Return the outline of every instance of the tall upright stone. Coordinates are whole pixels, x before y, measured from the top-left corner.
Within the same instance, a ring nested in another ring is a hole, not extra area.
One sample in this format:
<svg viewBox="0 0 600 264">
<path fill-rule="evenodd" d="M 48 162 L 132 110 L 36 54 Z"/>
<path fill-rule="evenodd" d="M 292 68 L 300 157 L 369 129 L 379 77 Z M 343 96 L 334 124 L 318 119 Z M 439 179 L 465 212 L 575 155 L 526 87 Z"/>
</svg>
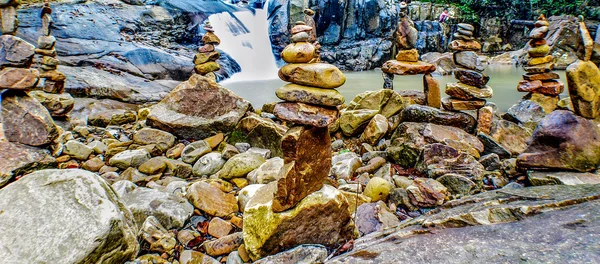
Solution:
<svg viewBox="0 0 600 264">
<path fill-rule="evenodd" d="M 442 99 L 442 104 L 445 109 L 453 111 L 468 110 L 478 110 L 478 132 L 489 133 L 489 129 L 492 121 L 487 110 L 481 110 L 487 103 L 485 99 L 493 97 L 493 89 L 487 85 L 489 77 L 483 73 L 484 68 L 476 52 L 481 50 L 481 44 L 474 39 L 474 28 L 471 24 L 460 23 L 454 36 L 455 40 L 449 44 L 449 49 L 453 51 L 453 58 L 454 62 L 458 67 L 454 72 L 454 76 L 458 81 L 454 83 L 447 83 L 445 93 L 450 96 Z"/>
<path fill-rule="evenodd" d="M 524 69 L 527 73 L 523 75 L 523 80 L 518 84 L 517 89 L 520 92 L 527 92 L 529 97 L 534 94 L 539 94 L 536 96 L 545 98 L 554 103 L 548 104 L 544 104 L 546 114 L 556 109 L 556 104 L 559 100 L 559 96 L 564 90 L 564 84 L 559 81 L 559 75 L 551 71 L 555 65 L 553 56 L 548 54 L 550 49 L 545 40 L 549 30 L 549 24 L 544 15 L 541 15 L 535 23 L 535 28 L 530 32 L 529 37 L 530 38 L 528 52 L 530 59 Z"/>
<path fill-rule="evenodd" d="M 411 75 L 424 74 L 424 89 L 427 105 L 436 108 L 441 108 L 439 83 L 430 74 L 436 70 L 435 65 L 419 61 L 419 53 L 415 47 L 418 37 L 418 32 L 410 18 L 407 2 L 400 2 L 400 18 L 394 36 L 395 44 L 398 50 L 395 60 L 390 60 L 383 64 L 382 68 L 384 81 L 383 89 L 393 89 L 393 81 L 395 75 Z"/>
<path fill-rule="evenodd" d="M 316 48 L 310 41 L 310 33 L 314 29 L 303 22 L 298 22 L 291 30 L 293 43 L 287 46 L 282 53 L 283 60 L 289 63 L 280 69 L 279 74 L 281 80 L 293 82 L 278 89 L 275 94 L 285 102 L 276 104 L 274 108 L 274 114 L 280 119 L 295 125 L 287 131 L 282 140 L 281 146 L 283 151 L 285 166 L 280 172 L 281 176 L 274 196 L 272 208 L 274 212 L 282 212 L 293 207 L 310 194 L 322 188 L 331 166 L 331 142 L 328 130 L 328 126 L 337 120 L 339 113 L 336 107 L 344 103 L 344 97 L 335 89 L 345 83 L 345 75 L 335 66 L 328 64 L 315 62 L 315 54 Z"/>
</svg>

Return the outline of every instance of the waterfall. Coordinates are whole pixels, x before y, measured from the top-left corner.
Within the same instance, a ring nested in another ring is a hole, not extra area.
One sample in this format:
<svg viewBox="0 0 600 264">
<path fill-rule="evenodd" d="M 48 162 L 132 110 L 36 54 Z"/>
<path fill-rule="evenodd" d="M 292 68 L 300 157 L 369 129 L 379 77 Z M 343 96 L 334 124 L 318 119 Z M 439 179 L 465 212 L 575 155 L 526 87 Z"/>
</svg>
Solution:
<svg viewBox="0 0 600 264">
<path fill-rule="evenodd" d="M 272 51 L 268 29 L 267 6 L 262 9 L 256 9 L 254 13 L 251 11 L 225 12 L 214 14 L 209 16 L 209 20 L 215 31 L 221 40 L 221 44 L 217 47 L 231 56 L 241 67 L 241 72 L 235 74 L 229 79 L 225 83 L 245 81 L 276 79 L 278 69 L 275 58 Z"/>
</svg>

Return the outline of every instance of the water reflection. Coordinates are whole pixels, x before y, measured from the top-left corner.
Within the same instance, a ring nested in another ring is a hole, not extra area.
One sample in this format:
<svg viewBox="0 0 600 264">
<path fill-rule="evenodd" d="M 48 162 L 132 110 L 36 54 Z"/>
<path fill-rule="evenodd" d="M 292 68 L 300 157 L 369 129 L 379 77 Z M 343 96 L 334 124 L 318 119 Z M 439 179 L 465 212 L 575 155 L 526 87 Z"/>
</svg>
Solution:
<svg viewBox="0 0 600 264">
<path fill-rule="evenodd" d="M 489 84 L 494 90 L 494 96 L 490 101 L 495 102 L 501 111 L 505 111 L 511 106 L 521 99 L 527 93 L 521 93 L 516 90 L 517 84 L 521 80 L 524 73 L 522 68 L 509 65 L 489 65 L 484 72 L 491 77 Z M 263 104 L 279 100 L 275 95 L 275 90 L 287 83 L 277 79 L 275 80 L 247 81 L 241 82 L 223 82 L 224 86 L 252 103 L 254 107 L 260 108 Z M 381 89 L 383 82 L 380 69 L 371 71 L 357 72 L 349 72 L 345 73 L 347 78 L 346 84 L 337 90 L 343 94 L 347 102 L 351 101 L 356 95 L 364 91 Z M 394 81 L 394 88 L 397 90 L 422 90 L 422 76 L 397 76 Z M 446 83 L 456 81 L 452 75 L 447 76 L 434 76 L 440 83 L 443 91 Z M 565 71 L 556 71 L 561 77 L 562 83 L 566 83 Z M 569 96 L 566 90 L 561 97 Z"/>
</svg>

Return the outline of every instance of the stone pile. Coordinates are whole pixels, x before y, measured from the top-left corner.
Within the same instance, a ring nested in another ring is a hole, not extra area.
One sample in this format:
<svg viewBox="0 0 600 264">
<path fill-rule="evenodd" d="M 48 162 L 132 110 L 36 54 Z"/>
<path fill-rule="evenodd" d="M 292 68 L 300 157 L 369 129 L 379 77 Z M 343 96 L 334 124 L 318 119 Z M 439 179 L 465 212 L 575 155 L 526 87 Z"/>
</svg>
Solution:
<svg viewBox="0 0 600 264">
<path fill-rule="evenodd" d="M 314 19 L 315 12 L 310 9 L 306 9 L 303 11 L 305 15 L 304 18 L 304 22 L 305 22 L 307 26 L 312 27 L 312 29 L 308 32 L 309 36 L 308 42 L 312 43 L 314 45 L 315 49 L 314 58 L 311 62 L 320 62 L 321 44 L 318 42 L 316 32 L 316 23 Z"/>
<path fill-rule="evenodd" d="M 535 28 L 530 32 L 529 39 L 530 37 L 528 52 L 530 59 L 524 68 L 527 73 L 523 75 L 524 80 L 520 81 L 517 87 L 517 91 L 530 93 L 530 95 L 539 94 L 549 97 L 555 103 L 551 104 L 555 106 L 559 99 L 559 95 L 564 91 L 564 84 L 558 81 L 559 75 L 551 71 L 555 67 L 553 55 L 548 55 L 550 48 L 545 39 L 549 29 L 549 23 L 542 14 L 535 23 Z M 547 109 L 547 113 L 555 109 Z"/>
<path fill-rule="evenodd" d="M 393 89 L 393 83 L 394 75 L 409 75 L 424 74 L 423 83 L 424 81 L 424 91 L 427 105 L 436 108 L 441 108 L 440 97 L 440 90 L 438 81 L 434 79 L 430 74 L 436 70 L 435 65 L 419 61 L 419 53 L 415 47 L 418 37 L 418 33 L 410 16 L 406 2 L 400 4 L 401 9 L 400 16 L 401 17 L 394 35 L 396 48 L 399 50 L 395 60 L 390 60 L 383 64 L 382 68 L 384 81 L 384 89 Z"/>
<path fill-rule="evenodd" d="M 35 47 L 15 35 L 18 27 L 18 14 L 16 10 L 20 1 L 11 0 L 0 2 L 0 13 L 2 18 L 1 29 L 3 34 L 0 38 L 0 93 L 4 88 L 9 90 L 2 92 L 2 125 L 6 139 L 12 142 L 16 142 L 32 146 L 39 146 L 48 144 L 58 136 L 58 130 L 47 110 L 36 100 L 25 93 L 35 89 L 41 76 L 38 71 L 30 68 L 36 51 Z"/>
<path fill-rule="evenodd" d="M 194 68 L 195 73 L 199 74 L 206 77 L 216 80 L 216 76 L 214 72 L 219 70 L 220 68 L 219 64 L 215 61 L 220 57 L 220 53 L 215 50 L 215 45 L 220 45 L 220 39 L 214 34 L 214 30 L 208 21 L 203 28 L 208 32 L 201 38 L 203 45 L 198 48 L 198 53 L 195 55 L 194 60 L 195 67 Z"/>
<path fill-rule="evenodd" d="M 42 36 L 39 37 L 37 43 L 38 46 L 35 52 L 38 56 L 40 74 L 40 78 L 44 80 L 42 91 L 33 91 L 29 93 L 44 105 L 53 117 L 65 117 L 74 108 L 74 101 L 71 95 L 64 92 L 66 76 L 62 72 L 58 71 L 59 60 L 57 58 L 57 53 L 55 48 L 56 42 L 56 38 L 51 35 L 52 18 L 51 17 L 52 11 L 47 0 L 42 9 Z"/>
<path fill-rule="evenodd" d="M 309 194 L 322 188 L 323 182 L 326 178 L 331 166 L 331 152 L 328 126 L 336 121 L 339 113 L 335 107 L 344 103 L 344 97 L 335 89 L 345 83 L 345 76 L 338 68 L 332 65 L 323 63 L 310 63 L 315 57 L 315 46 L 309 42 L 309 33 L 313 29 L 302 22 L 298 22 L 291 30 L 293 43 L 287 46 L 282 53 L 283 60 L 289 64 L 280 69 L 279 75 L 282 80 L 291 83 L 279 88 L 276 92 L 277 97 L 285 101 L 275 105 L 274 114 L 280 119 L 297 125 L 289 129 L 281 141 L 285 165 L 281 173 L 285 174 L 279 182 L 272 209 L 277 212 L 281 212 L 293 207 Z"/>
<path fill-rule="evenodd" d="M 455 70 L 454 75 L 458 82 L 454 83 L 448 83 L 445 92 L 449 97 L 442 98 L 442 104 L 445 109 L 453 111 L 468 110 L 478 110 L 478 114 L 479 132 L 483 132 L 489 135 L 489 129 L 491 125 L 491 107 L 485 107 L 487 101 L 484 99 L 493 97 L 493 89 L 487 85 L 490 76 L 483 74 L 484 68 L 476 52 L 481 50 L 481 44 L 474 40 L 473 33 L 474 27 L 468 24 L 460 23 L 457 31 L 454 35 L 455 40 L 449 44 L 449 49 L 453 51 L 453 57 L 454 63 L 459 67 Z"/>
</svg>

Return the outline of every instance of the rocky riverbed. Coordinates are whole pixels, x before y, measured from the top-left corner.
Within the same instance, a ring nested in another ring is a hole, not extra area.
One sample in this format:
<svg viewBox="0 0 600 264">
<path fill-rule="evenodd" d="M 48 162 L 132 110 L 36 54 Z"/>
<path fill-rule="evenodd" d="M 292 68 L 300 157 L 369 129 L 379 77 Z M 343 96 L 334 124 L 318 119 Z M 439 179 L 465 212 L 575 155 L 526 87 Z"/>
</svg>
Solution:
<svg viewBox="0 0 600 264">
<path fill-rule="evenodd" d="M 388 88 L 370 91 L 345 99 L 334 88 L 342 89 L 346 78 L 336 66 L 320 62 L 310 23 L 298 22 L 291 29 L 292 42 L 284 50 L 285 65 L 278 71 L 281 79 L 291 83 L 276 91 L 282 101 L 255 106 L 217 83 L 220 53 L 214 49 L 221 41 L 208 23 L 194 58 L 194 73 L 161 96 L 149 92 L 161 101 L 132 104 L 103 99 L 73 98 L 59 87 L 68 68 L 57 65 L 56 50 L 64 49 L 63 42 L 56 42 L 49 26 L 51 9 L 46 5 L 40 22 L 44 31 L 37 48 L 15 34 L 16 0 L 0 4 L 3 17 L 0 56 L 2 120 L 0 132 L 0 258 L 5 263 L 262 263 L 352 263 L 581 262 L 598 262 L 600 172 L 600 70 L 591 60 L 593 49 L 584 50 L 584 59 L 568 65 L 566 82 L 571 98 L 545 93 L 544 82 L 505 112 L 500 112 L 490 100 L 479 105 L 442 110 L 439 86 L 428 79 L 435 66 L 418 61 L 415 37 L 395 63 L 402 67 L 427 64 L 424 89 L 400 92 Z M 526 80 L 554 83 L 553 62 L 530 63 Z M 450 44 L 471 54 L 481 46 L 471 39 L 471 26 L 461 24 L 463 40 Z M 469 84 L 488 83 L 479 71 L 457 76 L 469 94 L 483 89 Z M 539 43 L 550 29 L 542 18 L 532 33 L 531 49 L 547 46 Z M 416 29 L 407 18 L 399 37 L 413 36 Z M 588 44 L 585 26 L 581 20 L 578 28 Z M 475 54 L 467 62 L 480 62 Z"/>
</svg>

